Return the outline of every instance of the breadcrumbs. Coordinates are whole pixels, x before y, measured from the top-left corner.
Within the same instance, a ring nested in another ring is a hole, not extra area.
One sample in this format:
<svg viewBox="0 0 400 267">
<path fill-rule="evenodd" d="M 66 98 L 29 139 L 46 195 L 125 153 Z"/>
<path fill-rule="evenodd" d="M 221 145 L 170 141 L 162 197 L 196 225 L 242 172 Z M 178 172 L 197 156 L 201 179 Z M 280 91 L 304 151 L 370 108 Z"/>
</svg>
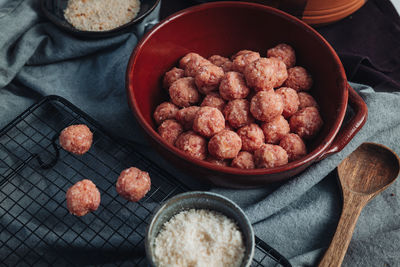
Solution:
<svg viewBox="0 0 400 267">
<path fill-rule="evenodd" d="M 169 221 L 164 224 L 162 229 L 154 241 L 154 253 L 157 266 L 194 266 L 219 267 L 227 266 L 231 267 L 240 266 L 243 260 L 245 249 L 242 234 L 233 220 L 218 212 L 202 209 L 190 209 L 192 210 L 183 211 L 172 217 Z"/>
<path fill-rule="evenodd" d="M 136 17 L 140 9 L 140 0 L 69 0 L 66 8 L 64 14 L 65 19 L 77 29 L 87 31 L 107 31 L 116 28 L 129 22 Z"/>
</svg>

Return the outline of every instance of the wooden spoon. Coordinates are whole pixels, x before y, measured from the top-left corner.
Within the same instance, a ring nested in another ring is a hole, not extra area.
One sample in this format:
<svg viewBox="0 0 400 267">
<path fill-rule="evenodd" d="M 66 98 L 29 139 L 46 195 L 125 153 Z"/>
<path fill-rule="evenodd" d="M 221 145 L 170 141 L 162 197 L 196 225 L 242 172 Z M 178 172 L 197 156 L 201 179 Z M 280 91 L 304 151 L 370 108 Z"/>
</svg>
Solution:
<svg viewBox="0 0 400 267">
<path fill-rule="evenodd" d="M 345 159 L 341 163 L 338 167 L 339 180 L 341 184 L 343 197 L 343 204 L 342 213 L 335 233 L 331 243 L 320 263 L 319 266 L 340 266 L 347 250 L 358 218 L 364 206 L 374 197 L 384 190 L 393 183 L 399 174 L 400 161 L 397 155 L 388 148 L 380 144 L 368 143 L 364 143 Z"/>
</svg>

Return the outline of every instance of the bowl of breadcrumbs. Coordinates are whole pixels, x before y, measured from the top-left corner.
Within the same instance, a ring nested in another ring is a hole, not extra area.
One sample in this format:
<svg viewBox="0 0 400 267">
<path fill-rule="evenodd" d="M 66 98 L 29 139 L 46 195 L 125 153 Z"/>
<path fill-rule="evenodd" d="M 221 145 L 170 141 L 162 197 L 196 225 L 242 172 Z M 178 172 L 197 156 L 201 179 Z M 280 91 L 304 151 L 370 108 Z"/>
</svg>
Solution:
<svg viewBox="0 0 400 267">
<path fill-rule="evenodd" d="M 242 210 L 234 202 L 216 193 L 195 191 L 180 194 L 170 199 L 162 205 L 154 215 L 148 227 L 145 239 L 146 254 L 151 266 L 161 267 L 166 266 L 214 266 L 245 267 L 250 266 L 254 252 L 254 233 L 250 222 Z"/>
<path fill-rule="evenodd" d="M 74 34 L 86 37 L 105 37 L 115 35 L 130 29 L 130 27 L 139 23 L 156 8 L 161 0 L 60 0 L 41 0 L 41 7 L 44 14 L 49 20 L 62 29 Z"/>
</svg>

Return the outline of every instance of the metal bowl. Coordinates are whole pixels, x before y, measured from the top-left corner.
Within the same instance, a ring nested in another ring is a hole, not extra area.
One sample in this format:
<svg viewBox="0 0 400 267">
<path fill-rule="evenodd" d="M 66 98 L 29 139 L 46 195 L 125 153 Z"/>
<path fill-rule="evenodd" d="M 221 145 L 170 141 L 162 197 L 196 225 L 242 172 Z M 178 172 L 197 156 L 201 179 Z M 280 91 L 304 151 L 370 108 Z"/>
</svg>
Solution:
<svg viewBox="0 0 400 267">
<path fill-rule="evenodd" d="M 255 239 L 251 223 L 241 208 L 229 199 L 218 194 L 207 192 L 195 191 L 177 195 L 166 202 L 159 208 L 152 218 L 147 230 L 145 238 L 145 247 L 148 260 L 151 266 L 155 266 L 153 244 L 155 239 L 165 223 L 171 219 L 175 215 L 182 211 L 192 209 L 205 209 L 219 212 L 230 218 L 236 222 L 243 235 L 244 243 L 246 249 L 243 261 L 241 266 L 250 266 L 254 253 Z"/>
<path fill-rule="evenodd" d="M 144 33 L 146 26 L 149 21 L 156 20 L 158 21 L 158 15 L 154 18 L 146 19 L 153 11 L 158 14 L 160 3 L 161 0 L 141 0 L 141 4 L 140 11 L 134 19 L 127 23 L 111 30 L 103 31 L 85 31 L 77 29 L 67 21 L 64 17 L 64 11 L 66 8 L 69 0 L 41 0 L 41 9 L 44 15 L 53 23 L 60 28 L 68 32 L 81 37 L 96 38 L 108 37 L 122 33 L 133 29 L 140 36 Z"/>
</svg>

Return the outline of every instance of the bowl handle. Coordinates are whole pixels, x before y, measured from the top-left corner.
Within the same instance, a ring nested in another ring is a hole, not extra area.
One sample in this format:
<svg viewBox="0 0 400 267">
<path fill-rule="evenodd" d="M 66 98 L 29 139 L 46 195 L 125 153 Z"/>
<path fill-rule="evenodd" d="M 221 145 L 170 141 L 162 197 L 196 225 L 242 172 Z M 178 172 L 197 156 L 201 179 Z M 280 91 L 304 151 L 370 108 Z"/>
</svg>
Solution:
<svg viewBox="0 0 400 267">
<path fill-rule="evenodd" d="M 355 113 L 354 117 L 349 120 L 346 125 L 342 126 L 332 143 L 330 147 L 325 151 L 323 153 L 318 159 L 318 161 L 323 159 L 330 155 L 338 152 L 342 150 L 350 141 L 355 135 L 364 125 L 367 119 L 368 113 L 368 109 L 366 104 L 362 98 L 358 94 L 348 83 L 347 86 L 349 97 L 349 104 L 353 109 Z"/>
</svg>

